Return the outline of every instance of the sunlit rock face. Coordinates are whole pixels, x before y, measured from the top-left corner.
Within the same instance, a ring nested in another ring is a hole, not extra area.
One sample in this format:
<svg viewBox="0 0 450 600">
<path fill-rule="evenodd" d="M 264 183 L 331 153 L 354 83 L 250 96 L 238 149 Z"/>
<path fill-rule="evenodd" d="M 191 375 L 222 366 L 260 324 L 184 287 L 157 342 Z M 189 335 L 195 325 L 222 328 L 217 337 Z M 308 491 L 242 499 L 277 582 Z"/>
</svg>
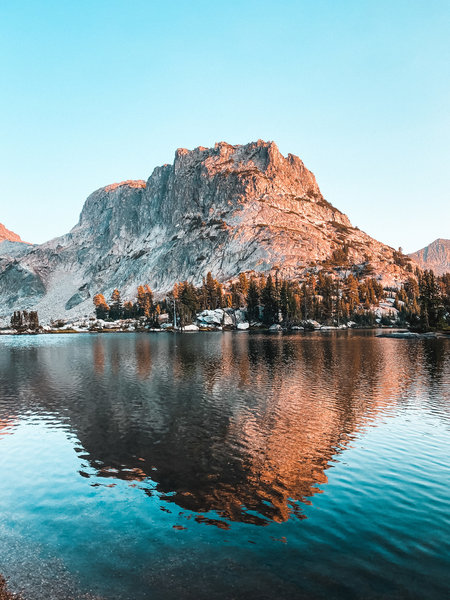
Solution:
<svg viewBox="0 0 450 600">
<path fill-rule="evenodd" d="M 424 248 L 416 252 L 409 255 L 414 261 L 418 263 L 421 268 L 426 269 L 430 269 L 434 271 L 436 275 L 442 275 L 447 272 L 450 272 L 450 239 L 445 239 L 439 238 Z"/>
<path fill-rule="evenodd" d="M 9 230 L 1 223 L 0 224 L 0 243 L 4 241 L 17 242 L 22 242 L 22 241 L 19 235 Z"/>
<path fill-rule="evenodd" d="M 174 164 L 157 167 L 147 181 L 128 181 L 101 188 L 89 196 L 82 210 L 78 224 L 66 235 L 29 249 L 24 256 L 0 259 L 0 312 L 5 316 L 13 309 L 36 308 L 42 319 L 88 313 L 92 310 L 92 296 L 99 291 L 109 295 L 114 287 L 119 287 L 125 295 L 133 295 L 137 284 L 147 283 L 158 293 L 165 293 L 177 281 L 187 279 L 198 285 L 209 270 L 223 282 L 243 271 L 266 272 L 278 268 L 282 276 L 291 277 L 299 276 L 304 269 L 329 257 L 334 250 L 346 241 L 350 246 L 350 259 L 356 263 L 362 263 L 369 258 L 377 273 L 391 284 L 402 278 L 403 271 L 393 263 L 393 249 L 378 242 L 352 226 L 348 218 L 324 199 L 313 175 L 298 157 L 290 154 L 284 158 L 274 143 L 261 141 L 241 146 L 219 143 L 213 148 L 177 149 Z"/>
</svg>

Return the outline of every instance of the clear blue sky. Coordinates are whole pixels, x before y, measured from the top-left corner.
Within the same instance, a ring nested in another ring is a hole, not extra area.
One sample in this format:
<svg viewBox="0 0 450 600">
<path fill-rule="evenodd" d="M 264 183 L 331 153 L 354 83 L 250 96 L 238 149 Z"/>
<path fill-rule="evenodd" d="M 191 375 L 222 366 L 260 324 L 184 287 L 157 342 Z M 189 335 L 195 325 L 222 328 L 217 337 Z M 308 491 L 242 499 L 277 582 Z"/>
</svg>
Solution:
<svg viewBox="0 0 450 600">
<path fill-rule="evenodd" d="M 263 138 L 276 141 L 283 153 L 296 153 L 315 174 L 325 198 L 348 214 L 353 223 L 387 244 L 413 251 L 440 237 L 450 238 L 449 174 L 449 46 L 450 2 L 446 0 L 278 0 L 188 0 L 157 2 L 150 0 L 2 0 L 0 4 L 0 127 L 0 221 L 29 241 L 41 242 L 68 231 L 75 224 L 86 196 L 101 186 L 124 179 L 147 178 L 155 166 L 172 161 L 176 147 L 208 146 L 221 139 L 235 144 Z"/>
</svg>

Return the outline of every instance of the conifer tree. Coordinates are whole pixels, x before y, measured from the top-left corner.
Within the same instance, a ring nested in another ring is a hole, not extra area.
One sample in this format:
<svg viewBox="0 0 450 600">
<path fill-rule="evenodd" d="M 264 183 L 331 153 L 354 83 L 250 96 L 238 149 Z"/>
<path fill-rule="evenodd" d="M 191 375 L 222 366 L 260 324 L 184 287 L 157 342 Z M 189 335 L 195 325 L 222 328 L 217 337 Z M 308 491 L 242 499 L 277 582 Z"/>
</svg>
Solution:
<svg viewBox="0 0 450 600">
<path fill-rule="evenodd" d="M 11 326 L 12 328 L 17 330 L 18 331 L 22 329 L 23 325 L 23 320 L 21 311 L 14 311 L 14 313 L 12 317 L 11 318 Z"/>
<path fill-rule="evenodd" d="M 37 311 L 31 311 L 29 314 L 29 328 L 34 331 L 36 331 L 39 327 L 39 322 L 38 315 Z"/>
<path fill-rule="evenodd" d="M 120 291 L 116 288 L 112 293 L 111 298 L 110 310 L 109 315 L 112 320 L 116 320 L 122 318 L 122 303 Z"/>
<path fill-rule="evenodd" d="M 98 319 L 106 319 L 109 315 L 109 307 L 105 299 L 104 295 L 99 293 L 94 296 L 93 300 L 95 308 L 96 315 Z"/>
<path fill-rule="evenodd" d="M 349 274 L 344 283 L 344 296 L 345 300 L 348 305 L 348 309 L 352 314 L 360 300 L 358 290 L 358 283 L 356 279 L 353 274 Z"/>
<path fill-rule="evenodd" d="M 289 304 L 290 296 L 289 292 L 288 283 L 286 280 L 283 280 L 280 287 L 280 310 L 282 317 L 283 322 L 287 322 L 289 315 Z"/>
<path fill-rule="evenodd" d="M 261 299 L 263 306 L 263 323 L 270 325 L 278 322 L 278 301 L 276 288 L 271 275 L 269 274 L 264 287 L 261 294 Z"/>
<path fill-rule="evenodd" d="M 134 310 L 133 303 L 129 300 L 124 302 L 123 307 L 123 317 L 126 319 L 132 318 Z"/>
<path fill-rule="evenodd" d="M 143 301 L 143 315 L 147 319 L 151 319 L 154 314 L 154 310 L 153 293 L 148 284 L 143 287 L 144 294 Z"/>
<path fill-rule="evenodd" d="M 424 270 L 419 279 L 420 302 L 421 312 L 421 324 L 424 329 L 429 327 L 436 328 L 443 314 L 443 307 L 440 295 L 440 289 L 437 283 L 436 278 L 432 270 Z"/>
<path fill-rule="evenodd" d="M 260 297 L 259 288 L 256 279 L 252 277 L 249 283 L 247 295 L 247 317 L 250 322 L 255 321 L 259 321 L 259 307 Z"/>
<path fill-rule="evenodd" d="M 247 295 L 249 286 L 249 281 L 247 275 L 244 273 L 240 273 L 239 276 L 239 289 L 244 297 Z"/>
<path fill-rule="evenodd" d="M 145 312 L 146 304 L 146 293 L 143 285 L 139 285 L 137 289 L 137 298 L 136 302 L 137 308 L 137 312 L 138 316 L 144 316 Z"/>
<path fill-rule="evenodd" d="M 180 326 L 182 327 L 187 324 L 192 322 L 195 318 L 196 313 L 199 307 L 199 304 L 195 287 L 189 282 L 185 281 L 179 285 L 179 306 Z"/>
</svg>

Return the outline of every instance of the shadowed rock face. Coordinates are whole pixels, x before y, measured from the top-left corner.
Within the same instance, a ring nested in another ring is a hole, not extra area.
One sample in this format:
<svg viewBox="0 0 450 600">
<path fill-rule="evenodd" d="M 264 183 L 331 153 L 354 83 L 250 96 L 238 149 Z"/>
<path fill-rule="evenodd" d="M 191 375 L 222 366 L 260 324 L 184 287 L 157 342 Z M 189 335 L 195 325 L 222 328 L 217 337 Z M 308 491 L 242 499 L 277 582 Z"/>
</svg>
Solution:
<svg viewBox="0 0 450 600">
<path fill-rule="evenodd" d="M 450 272 L 450 240 L 439 238 L 424 248 L 416 252 L 409 255 L 414 261 L 418 263 L 421 268 L 426 269 L 430 269 L 434 271 L 436 275 L 442 275 L 447 272 Z"/>
<path fill-rule="evenodd" d="M 283 157 L 274 143 L 261 141 L 237 147 L 221 141 L 212 148 L 178 149 L 173 164 L 157 167 L 147 181 L 127 181 L 102 188 L 89 196 L 82 210 L 79 222 L 70 233 L 39 246 L 31 247 L 25 255 L 17 258 L 0 258 L 0 302 L 4 316 L 16 308 L 36 308 L 43 319 L 53 316 L 69 316 L 91 312 L 92 296 L 100 291 L 108 295 L 117 286 L 126 294 L 132 294 L 139 283 L 147 283 L 160 294 L 169 290 L 177 280 L 187 279 L 197 284 L 208 271 L 224 281 L 244 271 L 268 271 L 277 267 L 285 278 L 299 276 L 305 268 L 329 257 L 334 249 L 346 242 L 350 245 L 350 257 L 354 263 L 363 263 L 368 255 L 376 271 L 391 283 L 403 276 L 402 270 L 392 263 L 392 249 L 376 241 L 352 226 L 348 218 L 324 199 L 313 175 L 295 155 Z M 14 275 L 15 289 L 11 290 L 8 275 L 12 262 L 21 273 Z"/>
</svg>

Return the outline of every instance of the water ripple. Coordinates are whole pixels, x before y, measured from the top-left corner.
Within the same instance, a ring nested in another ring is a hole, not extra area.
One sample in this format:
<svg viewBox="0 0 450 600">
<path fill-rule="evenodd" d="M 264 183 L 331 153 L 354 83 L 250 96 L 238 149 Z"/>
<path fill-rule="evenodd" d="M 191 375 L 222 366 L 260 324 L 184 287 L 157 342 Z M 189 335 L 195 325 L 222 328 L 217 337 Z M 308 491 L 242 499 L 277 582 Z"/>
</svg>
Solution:
<svg viewBox="0 0 450 600">
<path fill-rule="evenodd" d="M 0 338 L 0 518 L 8 547 L 0 547 L 0 570 L 12 575 L 14 585 L 24 586 L 23 565 L 11 547 L 38 548 L 35 568 L 45 583 L 26 587 L 30 598 L 46 598 L 51 585 L 44 565 L 58 562 L 75 588 L 110 598 L 146 598 L 150 588 L 154 598 L 180 597 L 180 577 L 190 584 L 181 597 L 236 598 L 235 582 L 239 581 L 239 594 L 249 598 L 332 597 L 423 597 L 439 599 L 448 579 L 450 547 L 449 488 L 450 362 L 448 340 L 407 341 L 375 338 L 372 332 L 280 336 L 220 334 L 203 335 L 51 336 Z M 216 564 L 227 564 L 228 571 L 217 573 Z"/>
</svg>

